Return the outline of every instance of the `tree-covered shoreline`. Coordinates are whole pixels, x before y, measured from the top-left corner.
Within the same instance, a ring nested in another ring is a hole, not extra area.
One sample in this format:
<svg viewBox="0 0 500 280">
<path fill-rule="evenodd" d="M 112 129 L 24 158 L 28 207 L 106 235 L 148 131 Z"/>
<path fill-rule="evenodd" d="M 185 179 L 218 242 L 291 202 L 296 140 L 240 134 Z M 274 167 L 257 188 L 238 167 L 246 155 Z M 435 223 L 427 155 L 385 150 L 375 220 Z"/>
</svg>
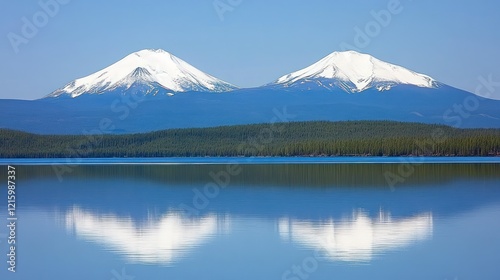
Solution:
<svg viewBox="0 0 500 280">
<path fill-rule="evenodd" d="M 0 158 L 101 158 L 124 157 L 192 157 L 275 156 L 449 156 L 500 156 L 500 129 L 459 129 L 441 125 L 434 125 L 385 121 L 362 121 L 328 122 L 299 122 L 229 126 L 205 128 L 172 129 L 147 133 L 122 135 L 40 135 L 10 130 L 0 129 Z"/>
</svg>

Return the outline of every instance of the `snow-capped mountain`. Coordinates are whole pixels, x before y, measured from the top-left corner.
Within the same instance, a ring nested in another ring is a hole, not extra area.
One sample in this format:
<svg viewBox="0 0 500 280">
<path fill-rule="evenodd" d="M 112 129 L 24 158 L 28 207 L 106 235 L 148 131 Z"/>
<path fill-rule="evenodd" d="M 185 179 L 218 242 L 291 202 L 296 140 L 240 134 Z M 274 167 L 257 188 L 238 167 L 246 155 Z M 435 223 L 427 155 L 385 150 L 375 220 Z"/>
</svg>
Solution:
<svg viewBox="0 0 500 280">
<path fill-rule="evenodd" d="M 215 92 L 230 91 L 236 88 L 230 84 L 219 80 L 200 71 L 165 51 L 144 50 L 130 55 L 105 69 L 87 77 L 75 81 L 49 95 L 53 97 L 63 96 L 83 98 L 45 98 L 33 101 L 1 100 L 0 110 L 12 117 L 0 119 L 0 128 L 4 128 L 44 134 L 80 134 L 85 131 L 91 131 L 104 119 L 113 120 L 113 130 L 105 133 L 140 133 L 172 128 L 208 127 L 262 123 L 278 119 L 284 121 L 322 121 L 387 120 L 450 125 L 463 128 L 500 128 L 500 101 L 482 98 L 473 94 L 436 81 L 430 77 L 376 59 L 371 56 L 355 52 L 335 52 L 309 67 L 283 77 L 272 84 L 256 88 L 240 89 L 233 93 L 223 94 L 196 93 L 190 94 L 175 94 L 182 91 L 194 91 Z M 126 95 L 142 94 L 159 98 L 144 98 L 140 108 L 124 107 L 132 113 L 123 120 L 122 107 L 129 104 L 115 104 L 110 111 L 110 98 L 116 100 L 115 94 Z M 463 104 L 465 100 L 473 100 L 482 106 L 466 112 L 468 117 L 464 118 L 462 112 L 453 109 L 456 104 Z M 324 91 L 341 92 L 338 94 L 325 94 Z"/>
<path fill-rule="evenodd" d="M 102 70 L 83 78 L 77 79 L 48 95 L 48 97 L 57 97 L 63 95 L 68 95 L 72 97 L 77 97 L 83 94 L 101 94 L 115 91 L 126 92 L 132 90 L 146 94 L 156 94 L 160 92 L 164 93 L 193 91 L 206 92 L 223 92 L 237 89 L 234 85 L 223 81 L 201 71 L 186 62 L 163 50 L 153 50 L 147 49 L 130 54 L 121 60 Z"/>
<path fill-rule="evenodd" d="M 308 89 L 316 89 L 321 88 L 332 90 L 339 88 L 351 93 L 361 92 L 371 88 L 375 88 L 380 91 L 388 90 L 397 85 L 411 85 L 424 88 L 435 88 L 439 86 L 439 83 L 430 77 L 377 59 L 369 55 L 360 53 L 353 51 L 347 51 L 343 52 L 334 52 L 311 66 L 284 76 L 268 86 L 276 87 Z"/>
</svg>

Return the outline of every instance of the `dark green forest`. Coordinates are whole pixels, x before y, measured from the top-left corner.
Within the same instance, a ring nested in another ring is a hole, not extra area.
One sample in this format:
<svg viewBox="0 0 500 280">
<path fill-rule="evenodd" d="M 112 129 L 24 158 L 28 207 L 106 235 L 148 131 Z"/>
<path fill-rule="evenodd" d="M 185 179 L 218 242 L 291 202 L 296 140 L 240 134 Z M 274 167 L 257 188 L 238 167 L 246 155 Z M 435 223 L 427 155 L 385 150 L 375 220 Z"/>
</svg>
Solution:
<svg viewBox="0 0 500 280">
<path fill-rule="evenodd" d="M 301 122 L 229 126 L 209 128 L 173 129 L 148 133 L 121 135 L 39 135 L 10 130 L 0 130 L 0 158 L 89 158 L 112 157 L 196 157 L 211 156 L 215 157 L 236 156 L 410 156 L 500 156 L 500 129 L 458 129 L 446 126 L 384 121 L 349 121 L 345 122 Z"/>
</svg>

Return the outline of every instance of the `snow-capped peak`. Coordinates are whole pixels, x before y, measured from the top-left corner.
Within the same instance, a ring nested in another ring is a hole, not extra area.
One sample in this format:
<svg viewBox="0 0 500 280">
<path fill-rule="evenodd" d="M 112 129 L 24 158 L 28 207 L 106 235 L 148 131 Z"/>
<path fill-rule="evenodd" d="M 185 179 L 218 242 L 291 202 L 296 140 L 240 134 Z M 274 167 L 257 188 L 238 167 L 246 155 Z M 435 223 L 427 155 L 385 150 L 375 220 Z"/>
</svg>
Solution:
<svg viewBox="0 0 500 280">
<path fill-rule="evenodd" d="M 48 96 L 55 97 L 66 94 L 72 97 L 76 97 L 86 93 L 93 94 L 100 94 L 118 89 L 128 90 L 132 85 L 140 84 L 150 86 L 155 85 L 169 91 L 177 92 L 194 91 L 221 92 L 228 91 L 236 89 L 236 87 L 228 83 L 218 79 L 201 71 L 175 56 L 161 49 L 156 50 L 146 49 L 130 54 L 121 60 L 102 70 L 88 76 L 76 80 L 57 90 Z"/>
<path fill-rule="evenodd" d="M 363 54 L 355 51 L 346 51 L 344 52 L 334 52 L 312 65 L 306 68 L 284 76 L 280 78 L 272 84 L 287 87 L 301 86 L 305 84 L 314 83 L 314 85 L 331 89 L 336 87 L 351 92 L 360 92 L 374 87 L 380 91 L 387 90 L 396 85 L 400 84 L 411 85 L 428 88 L 434 88 L 439 85 L 434 79 L 428 76 L 411 71 L 400 66 L 394 65 L 377 59 L 367 54 Z"/>
</svg>

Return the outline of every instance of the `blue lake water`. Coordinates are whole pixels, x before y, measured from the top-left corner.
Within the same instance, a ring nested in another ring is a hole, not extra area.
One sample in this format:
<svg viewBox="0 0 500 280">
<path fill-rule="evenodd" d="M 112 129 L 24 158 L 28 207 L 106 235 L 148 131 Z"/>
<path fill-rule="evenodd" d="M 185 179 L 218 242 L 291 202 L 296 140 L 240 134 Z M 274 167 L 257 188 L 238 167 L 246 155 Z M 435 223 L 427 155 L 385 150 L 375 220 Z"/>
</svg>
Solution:
<svg viewBox="0 0 500 280">
<path fill-rule="evenodd" d="M 137 162 L 134 158 L 124 165 L 117 165 L 118 160 L 81 162 L 77 165 L 51 165 L 51 160 L 2 162 L 16 165 L 17 225 L 16 273 L 7 272 L 7 226 L 0 227 L 0 247 L 3 257 L 0 279 L 294 279 L 500 279 L 500 164 L 493 159 L 426 159 L 422 162 L 396 158 L 375 160 L 370 158 L 356 161 L 350 158 L 334 159 L 288 159 L 295 164 L 287 164 L 279 159 L 245 159 L 179 159 Z M 2 186 L 0 221 L 7 225 L 7 201 L 6 188 Z M 8 179 L 5 165 L 0 179 L 4 186 Z"/>
</svg>

